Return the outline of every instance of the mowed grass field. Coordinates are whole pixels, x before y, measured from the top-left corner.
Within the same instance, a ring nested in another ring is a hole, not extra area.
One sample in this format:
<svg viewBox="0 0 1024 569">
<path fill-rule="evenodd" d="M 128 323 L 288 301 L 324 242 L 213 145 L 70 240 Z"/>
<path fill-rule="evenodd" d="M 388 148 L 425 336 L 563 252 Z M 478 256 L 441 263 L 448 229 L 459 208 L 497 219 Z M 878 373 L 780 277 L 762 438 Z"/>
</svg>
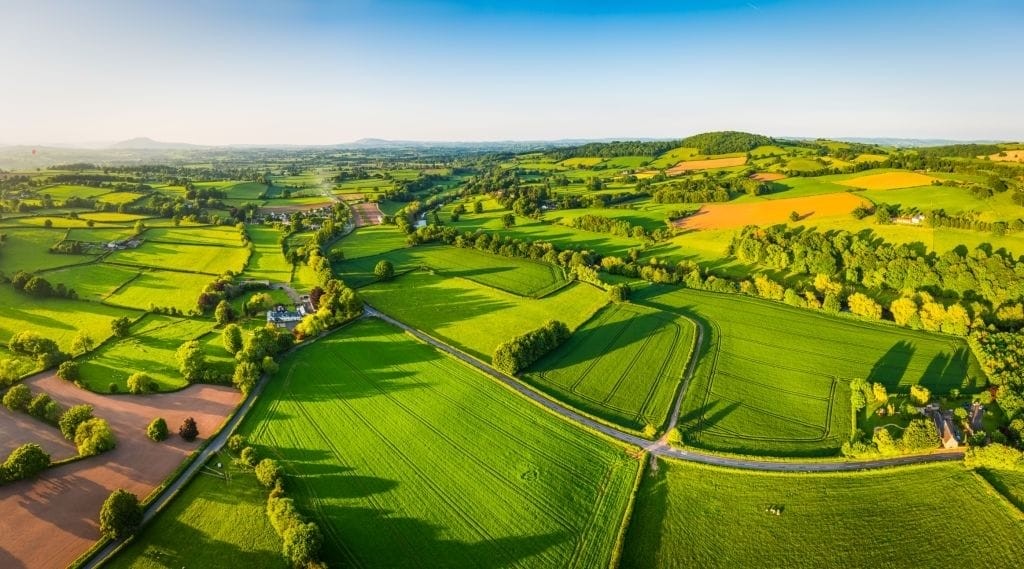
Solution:
<svg viewBox="0 0 1024 569">
<path fill-rule="evenodd" d="M 694 344 L 695 330 L 693 323 L 677 315 L 631 304 L 614 304 L 606 307 L 576 331 L 566 344 L 539 361 L 523 376 L 526 381 L 585 412 L 635 431 L 642 429 L 648 424 L 658 427 L 666 422 L 677 390 Z"/>
<path fill-rule="evenodd" d="M 176 350 L 185 342 L 202 337 L 213 329 L 213 323 L 208 321 L 183 319 L 169 316 L 150 314 L 132 326 L 130 337 L 108 342 L 81 359 L 81 382 L 92 391 L 107 393 L 111 383 L 116 384 L 122 393 L 127 392 L 127 379 L 133 373 L 144 372 L 150 375 L 163 391 L 179 389 L 188 386 L 178 369 L 178 363 L 175 357 Z M 230 373 L 232 358 L 220 343 L 205 342 L 205 351 L 221 372 Z M 220 333 L 211 334 L 220 341 Z"/>
<path fill-rule="evenodd" d="M 441 565 L 448 567 L 608 567 L 640 463 L 622 447 L 549 414 L 457 360 L 448 357 L 377 320 L 363 320 L 300 350 L 286 360 L 241 427 L 258 449 L 281 460 L 288 475 L 289 491 L 302 511 L 317 518 L 325 533 L 325 553 L 330 566 L 399 568 Z"/>
<path fill-rule="evenodd" d="M 63 284 L 67 287 L 75 290 L 81 300 L 103 301 L 122 286 L 139 275 L 140 270 L 135 268 L 114 266 L 101 263 L 91 263 L 78 266 L 68 267 L 42 273 L 42 276 L 54 284 Z M 148 305 L 135 307 L 146 309 Z"/>
<path fill-rule="evenodd" d="M 252 245 L 252 253 L 246 266 L 243 276 L 250 279 L 284 283 L 290 282 L 292 270 L 292 266 L 284 256 L 279 240 L 282 233 L 270 226 L 250 225 L 246 229 Z"/>
<path fill-rule="evenodd" d="M 30 272 L 84 263 L 94 260 L 96 255 L 70 255 L 50 253 L 49 248 L 62 239 L 65 235 L 65 230 L 37 228 L 39 229 L 20 228 L 0 230 L 6 237 L 4 244 L 0 248 L 0 272 L 11 277 L 19 270 Z"/>
<path fill-rule="evenodd" d="M 153 306 L 179 309 L 185 313 L 197 308 L 197 299 L 204 287 L 214 280 L 212 275 L 172 271 L 146 270 L 104 298 L 105 303 L 148 311 Z M 128 268 L 114 265 L 110 269 L 124 269 Z"/>
<path fill-rule="evenodd" d="M 661 460 L 656 473 L 644 473 L 619 566 L 623 569 L 660 568 L 803 568 L 842 567 L 846 568 L 965 567 L 980 565 L 994 569 L 1019 567 L 1024 561 L 1024 554 L 1019 547 L 1023 517 L 958 462 L 839 474 L 786 474 L 743 471 Z M 782 509 L 779 516 L 766 511 L 772 507 Z"/>
<path fill-rule="evenodd" d="M 104 567 L 114 569 L 163 569 L 183 567 L 244 567 L 248 569 L 285 569 L 289 566 L 280 553 L 282 544 L 265 513 L 267 492 L 256 479 L 252 470 L 234 465 L 231 456 L 222 451 L 209 462 L 202 473 L 190 483 L 171 503 Z"/>
<path fill-rule="evenodd" d="M 74 338 L 81 330 L 87 333 L 98 343 L 111 335 L 110 323 L 115 319 L 124 316 L 135 318 L 139 316 L 138 312 L 86 301 L 55 298 L 40 299 L 18 292 L 9 285 L 0 285 L 0 304 L 3 308 L 0 312 L 0 344 L 6 346 L 15 333 L 26 330 L 36 332 L 57 342 L 63 351 L 69 351 Z"/>
<path fill-rule="evenodd" d="M 506 257 L 472 249 L 466 249 L 437 244 L 398 249 L 379 256 L 362 258 L 343 262 L 336 266 L 336 270 L 343 280 L 351 286 L 362 286 L 375 282 L 374 267 L 379 260 L 384 259 L 391 261 L 397 273 L 425 267 L 449 277 L 462 277 L 496 289 L 522 296 L 539 298 L 567 285 L 569 281 L 560 267 L 541 261 Z"/>
<path fill-rule="evenodd" d="M 372 256 L 407 247 L 406 235 L 395 226 L 389 225 L 372 225 L 357 228 L 351 233 L 340 240 L 331 247 L 330 252 L 342 251 L 345 259 L 355 259 Z"/>
<path fill-rule="evenodd" d="M 583 283 L 575 283 L 541 299 L 529 299 L 488 287 L 467 279 L 446 277 L 422 271 L 413 271 L 388 282 L 374 284 L 360 289 L 360 294 L 367 302 L 384 313 L 443 340 L 485 361 L 489 361 L 499 343 L 539 327 L 549 320 L 561 320 L 572 329 L 578 327 L 607 302 L 606 294 L 596 287 Z"/>
<path fill-rule="evenodd" d="M 109 262 L 162 269 L 166 268 L 203 273 L 210 275 L 219 275 L 229 270 L 242 272 L 248 257 L 248 250 L 240 246 L 232 247 L 224 247 L 204 245 L 195 245 L 146 241 L 140 247 L 116 252 L 106 259 Z"/>
<path fill-rule="evenodd" d="M 852 430 L 848 383 L 853 377 L 884 384 L 890 392 L 908 391 L 911 384 L 922 384 L 938 395 L 957 387 L 970 392 L 981 388 L 985 376 L 962 339 L 840 317 L 739 295 L 729 295 L 649 285 L 633 294 L 636 302 L 691 318 L 704 326 L 706 333 L 694 378 L 687 390 L 679 422 L 687 443 L 718 450 L 750 454 L 792 456 L 835 455 Z"/>
</svg>

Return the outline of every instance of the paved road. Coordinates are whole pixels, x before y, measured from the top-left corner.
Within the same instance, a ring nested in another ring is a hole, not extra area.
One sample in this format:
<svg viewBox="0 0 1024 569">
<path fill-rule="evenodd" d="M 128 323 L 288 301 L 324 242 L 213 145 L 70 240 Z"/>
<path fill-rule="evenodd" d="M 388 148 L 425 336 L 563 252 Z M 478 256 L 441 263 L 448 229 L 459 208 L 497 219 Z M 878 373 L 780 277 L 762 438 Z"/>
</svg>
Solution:
<svg viewBox="0 0 1024 569">
<path fill-rule="evenodd" d="M 907 456 L 865 461 L 810 462 L 778 461 L 734 457 L 712 454 L 697 450 L 686 450 L 672 447 L 663 440 L 653 442 L 619 430 L 582 415 L 527 387 L 519 381 L 493 368 L 489 365 L 451 346 L 388 316 L 366 304 L 366 315 L 378 318 L 453 356 L 496 379 L 526 397 L 569 420 L 627 444 L 640 447 L 653 454 L 691 462 L 750 470 L 789 472 L 829 472 L 866 470 L 911 464 L 960 460 L 964 454 L 962 450 L 936 452 L 931 454 Z M 689 366 L 673 412 L 672 422 L 677 421 L 680 402 L 695 370 L 695 361 L 703 340 L 703 331 L 698 324 L 698 336 L 693 357 Z"/>
</svg>

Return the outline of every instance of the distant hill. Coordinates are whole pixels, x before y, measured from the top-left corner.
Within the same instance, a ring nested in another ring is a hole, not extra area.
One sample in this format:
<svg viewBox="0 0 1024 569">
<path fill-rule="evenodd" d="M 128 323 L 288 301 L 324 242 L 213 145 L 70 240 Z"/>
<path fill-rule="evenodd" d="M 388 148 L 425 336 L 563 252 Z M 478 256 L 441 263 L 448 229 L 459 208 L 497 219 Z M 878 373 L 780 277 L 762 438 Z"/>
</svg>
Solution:
<svg viewBox="0 0 1024 569">
<path fill-rule="evenodd" d="M 201 148 L 203 146 L 185 143 L 157 141 L 146 137 L 139 137 L 111 144 L 108 149 L 125 150 L 164 150 L 187 149 Z"/>
</svg>

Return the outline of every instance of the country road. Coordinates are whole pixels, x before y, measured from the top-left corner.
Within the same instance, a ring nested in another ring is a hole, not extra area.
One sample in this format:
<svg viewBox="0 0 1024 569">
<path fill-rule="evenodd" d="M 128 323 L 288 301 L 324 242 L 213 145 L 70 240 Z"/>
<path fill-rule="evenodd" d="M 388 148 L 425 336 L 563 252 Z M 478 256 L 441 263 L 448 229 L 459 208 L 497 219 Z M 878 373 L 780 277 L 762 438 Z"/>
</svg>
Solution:
<svg viewBox="0 0 1024 569">
<path fill-rule="evenodd" d="M 364 311 L 367 316 L 375 317 L 401 329 L 428 344 L 460 360 L 497 380 L 526 397 L 568 420 L 601 433 L 626 444 L 639 447 L 654 455 L 692 462 L 740 469 L 785 472 L 832 472 L 865 470 L 912 464 L 960 460 L 963 456 L 963 450 L 937 452 L 930 454 L 897 457 L 866 461 L 817 462 L 778 461 L 724 456 L 697 450 L 681 449 L 670 446 L 665 440 L 650 441 L 619 430 L 582 415 L 529 388 L 516 379 L 495 369 L 489 365 L 435 338 L 378 311 L 367 304 Z M 677 398 L 670 423 L 673 427 L 677 421 L 680 405 L 696 367 L 694 363 L 703 343 L 703 328 L 698 324 L 698 331 L 693 354 Z"/>
</svg>

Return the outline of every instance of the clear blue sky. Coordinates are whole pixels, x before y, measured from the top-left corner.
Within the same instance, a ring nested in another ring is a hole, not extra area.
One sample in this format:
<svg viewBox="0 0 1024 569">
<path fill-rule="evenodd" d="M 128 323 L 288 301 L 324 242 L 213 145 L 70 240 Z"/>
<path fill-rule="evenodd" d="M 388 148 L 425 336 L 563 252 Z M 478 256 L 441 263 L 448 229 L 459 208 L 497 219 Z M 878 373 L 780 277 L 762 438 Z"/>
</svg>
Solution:
<svg viewBox="0 0 1024 569">
<path fill-rule="evenodd" d="M 336 143 L 366 137 L 443 140 L 676 137 L 707 130 L 738 129 L 783 136 L 871 136 L 1024 139 L 1024 41 L 1024 1 L 821 2 L 799 1 L 462 2 L 450 1 L 249 2 L 135 1 L 57 2 L 46 0 L 0 0 L 0 143 L 86 142 L 141 137 L 201 143 Z"/>
</svg>

